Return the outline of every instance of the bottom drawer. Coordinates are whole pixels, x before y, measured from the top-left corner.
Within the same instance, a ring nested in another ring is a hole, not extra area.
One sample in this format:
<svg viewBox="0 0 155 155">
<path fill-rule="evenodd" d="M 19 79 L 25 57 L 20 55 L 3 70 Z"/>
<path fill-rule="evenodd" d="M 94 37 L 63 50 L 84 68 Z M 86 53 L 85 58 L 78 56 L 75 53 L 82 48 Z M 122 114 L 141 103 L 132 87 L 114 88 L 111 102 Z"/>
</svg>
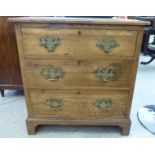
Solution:
<svg viewBox="0 0 155 155">
<path fill-rule="evenodd" d="M 117 91 L 95 90 L 38 90 L 32 89 L 34 90 L 30 90 L 30 96 L 32 112 L 33 117 L 37 117 L 46 118 L 50 117 L 55 118 L 92 118 L 125 118 L 126 116 L 126 110 L 128 99 L 128 92 L 124 91 Z"/>
</svg>

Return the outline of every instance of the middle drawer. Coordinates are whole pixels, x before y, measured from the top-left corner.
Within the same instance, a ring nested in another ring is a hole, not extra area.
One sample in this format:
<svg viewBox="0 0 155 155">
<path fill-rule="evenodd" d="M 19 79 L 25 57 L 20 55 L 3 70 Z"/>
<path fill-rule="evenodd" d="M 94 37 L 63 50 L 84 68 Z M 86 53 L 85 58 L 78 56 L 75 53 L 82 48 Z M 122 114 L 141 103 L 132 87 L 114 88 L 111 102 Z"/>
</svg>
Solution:
<svg viewBox="0 0 155 155">
<path fill-rule="evenodd" d="M 132 66 L 132 61 L 119 61 L 91 60 L 25 60 L 26 66 L 26 75 L 27 83 L 29 88 L 42 88 L 63 89 L 89 88 L 93 88 L 112 87 L 121 88 L 119 87 L 124 87 L 128 88 L 130 83 Z"/>
</svg>

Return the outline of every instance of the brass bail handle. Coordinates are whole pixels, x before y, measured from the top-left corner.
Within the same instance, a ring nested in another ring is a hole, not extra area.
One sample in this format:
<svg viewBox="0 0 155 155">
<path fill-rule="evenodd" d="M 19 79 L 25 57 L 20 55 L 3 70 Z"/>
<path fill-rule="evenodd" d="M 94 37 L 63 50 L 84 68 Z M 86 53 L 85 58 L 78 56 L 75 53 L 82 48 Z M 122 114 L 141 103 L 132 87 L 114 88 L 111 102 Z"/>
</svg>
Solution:
<svg viewBox="0 0 155 155">
<path fill-rule="evenodd" d="M 112 105 L 112 100 L 108 99 L 99 99 L 101 100 L 96 100 L 96 105 L 99 109 L 104 110 L 105 110 L 111 107 Z"/>
<path fill-rule="evenodd" d="M 41 39 L 40 37 L 39 44 L 40 46 L 45 48 L 45 50 L 46 48 L 49 53 L 54 53 L 52 52 L 56 51 L 57 48 L 59 48 L 57 47 L 61 45 L 61 40 L 59 38 L 51 37 L 42 37 Z"/>
<path fill-rule="evenodd" d="M 51 109 L 58 109 L 62 107 L 64 105 L 62 100 L 58 99 L 48 99 L 46 104 L 49 105 Z"/>
<path fill-rule="evenodd" d="M 96 44 L 96 46 L 102 50 L 103 52 L 108 53 L 110 52 L 115 48 L 119 46 L 118 42 L 114 39 L 100 39 L 102 40 L 98 40 Z"/>
<path fill-rule="evenodd" d="M 47 67 L 49 68 L 45 68 L 41 70 L 41 75 L 46 79 L 50 81 L 57 81 L 61 78 L 62 78 L 63 73 L 61 69 L 51 68 L 53 67 Z"/>
<path fill-rule="evenodd" d="M 117 79 L 118 73 L 118 71 L 114 69 L 110 69 L 100 68 L 102 69 L 97 69 L 95 72 L 96 76 L 103 82 L 113 81 Z"/>
</svg>

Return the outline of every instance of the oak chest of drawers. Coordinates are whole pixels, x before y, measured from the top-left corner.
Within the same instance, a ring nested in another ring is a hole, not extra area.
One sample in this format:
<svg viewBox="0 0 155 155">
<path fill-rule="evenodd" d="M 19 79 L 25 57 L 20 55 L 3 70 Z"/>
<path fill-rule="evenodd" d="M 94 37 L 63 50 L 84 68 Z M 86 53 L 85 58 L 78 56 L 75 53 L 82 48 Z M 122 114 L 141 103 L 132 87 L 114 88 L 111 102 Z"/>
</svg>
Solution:
<svg viewBox="0 0 155 155">
<path fill-rule="evenodd" d="M 38 125 L 110 125 L 122 127 L 122 134 L 126 135 L 129 133 L 130 125 L 130 112 L 138 62 L 139 55 L 143 33 L 143 26 L 150 23 L 139 21 L 131 21 L 95 19 L 87 19 L 40 17 L 27 17 L 23 18 L 13 18 L 9 20 L 15 23 L 15 27 L 21 68 L 28 112 L 27 124 L 28 134 L 34 134 L 35 130 Z"/>
</svg>

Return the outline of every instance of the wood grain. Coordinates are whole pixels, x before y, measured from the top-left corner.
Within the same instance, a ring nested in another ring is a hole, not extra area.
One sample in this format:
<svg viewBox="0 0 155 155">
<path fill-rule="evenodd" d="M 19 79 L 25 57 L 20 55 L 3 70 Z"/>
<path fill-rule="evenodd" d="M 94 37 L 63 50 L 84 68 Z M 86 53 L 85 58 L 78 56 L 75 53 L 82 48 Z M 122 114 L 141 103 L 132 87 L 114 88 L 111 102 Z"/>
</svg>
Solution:
<svg viewBox="0 0 155 155">
<path fill-rule="evenodd" d="M 31 103 L 29 98 L 29 94 L 26 87 L 27 83 L 26 85 L 25 73 L 24 71 L 25 65 L 23 51 L 21 33 L 20 28 L 21 30 L 20 25 L 21 24 L 16 24 L 15 28 L 16 36 L 18 51 L 20 63 L 21 71 L 22 78 L 23 80 L 23 84 L 25 97 L 27 109 L 28 115 L 28 117 L 31 117 L 32 114 L 31 109 Z"/>
<path fill-rule="evenodd" d="M 26 75 L 25 77 L 27 80 L 27 87 L 32 88 L 43 88 L 60 89 L 64 89 L 85 88 L 95 88 L 114 87 L 115 89 L 120 88 L 129 88 L 130 84 L 131 74 L 130 75 L 133 61 L 107 61 L 97 60 L 99 61 L 91 60 L 26 60 L 26 66 L 25 71 Z M 60 79 L 56 81 L 52 81 L 48 80 L 44 77 L 41 75 L 42 70 L 50 67 L 56 69 L 61 69 L 63 74 L 61 78 Z M 104 69 L 102 68 L 106 69 L 113 70 L 117 72 L 116 79 L 110 81 L 104 82 L 98 77 L 96 75 L 96 71 L 99 69 Z"/>
<path fill-rule="evenodd" d="M 3 17 L 2 15 L 0 18 L 0 90 L 2 90 L 2 97 L 4 94 L 4 89 L 22 89 L 22 81 L 20 71 L 18 54 L 16 42 L 15 33 L 14 28 L 12 23 L 8 23 L 7 20 L 9 17 L 7 16 Z"/>
<path fill-rule="evenodd" d="M 17 18 L 15 19 L 10 19 L 10 21 L 15 23 L 18 46 L 22 71 L 22 75 L 24 82 L 24 87 L 28 112 L 27 129 L 29 134 L 34 134 L 38 125 L 116 125 L 122 128 L 122 134 L 128 136 L 131 124 L 130 119 L 130 113 L 137 69 L 144 24 L 149 24 L 145 22 L 109 20 L 76 19 L 36 18 Z M 39 38 L 50 35 L 61 38 L 62 43 L 54 53 L 48 53 L 44 48 L 39 46 Z M 102 37 L 103 38 L 114 38 L 118 40 L 120 44 L 120 46 L 116 48 L 110 53 L 106 54 L 95 47 L 95 42 Z M 119 70 L 117 80 L 111 81 L 104 83 L 97 78 L 94 73 L 99 68 L 106 68 Z M 64 75 L 56 82 L 49 81 L 40 74 L 42 69 L 47 67 L 52 67 L 62 69 Z M 113 102 L 112 106 L 105 110 L 98 109 L 94 104 L 97 99 L 108 99 L 110 98 Z M 51 109 L 47 104 L 47 100 L 53 98 L 63 100 L 64 105 L 58 110 Z"/>
<path fill-rule="evenodd" d="M 138 58 L 134 63 L 132 67 L 131 78 L 132 76 L 130 86 L 129 97 L 129 101 L 128 103 L 131 103 L 127 105 L 128 112 L 128 116 L 130 116 L 131 107 L 132 103 L 131 105 L 133 98 L 135 85 L 137 72 L 139 61 L 139 54 L 140 56 L 142 42 L 144 29 L 142 26 L 138 33 L 137 41 L 136 46 L 136 57 L 138 57 Z"/>
<path fill-rule="evenodd" d="M 96 118 L 94 119 L 101 118 L 125 118 L 126 116 L 126 111 L 125 113 L 127 99 L 128 97 L 128 92 L 122 91 L 114 91 L 90 90 L 38 90 L 33 90 L 31 91 L 30 92 L 30 97 L 32 105 L 33 117 L 37 117 L 44 118 L 51 117 L 56 118 L 54 117 L 61 118 L 59 117 L 68 118 Z M 96 106 L 96 100 L 102 100 L 100 99 L 110 100 L 108 99 L 112 100 L 112 105 L 108 108 L 104 110 L 101 109 Z M 57 109 L 53 109 L 48 105 L 47 104 L 47 100 L 49 99 L 58 99 L 63 101 L 64 105 L 61 107 Z"/>
<path fill-rule="evenodd" d="M 64 24 L 62 23 L 73 24 L 93 24 L 97 25 L 101 24 L 106 25 L 135 25 L 133 26 L 138 25 L 150 25 L 150 22 L 146 21 L 136 20 L 127 19 L 129 20 L 123 19 L 101 19 L 95 18 L 97 19 L 93 18 L 70 18 L 64 17 L 66 18 L 62 17 L 20 17 L 16 18 L 11 18 L 10 17 L 9 22 L 20 23 L 40 23 L 38 24 L 45 23 L 50 23 L 52 24 L 57 23 Z"/>
<path fill-rule="evenodd" d="M 55 28 L 57 29 L 51 28 L 24 28 L 20 31 L 22 31 L 23 44 L 24 52 L 25 57 L 31 57 L 50 58 L 48 57 L 55 58 L 74 58 L 81 59 L 79 58 L 86 59 L 93 59 L 98 58 L 102 59 L 106 57 L 112 57 L 110 56 L 121 57 L 133 57 L 135 53 L 135 44 L 137 35 L 137 31 L 119 30 L 114 30 L 109 28 L 109 30 L 105 30 L 85 29 L 63 29 Z M 59 38 L 61 42 L 61 45 L 53 52 L 48 52 L 46 48 L 40 46 L 39 43 L 40 39 L 46 37 L 50 37 Z M 112 52 L 106 53 L 96 46 L 98 41 L 104 39 L 114 39 L 119 45 L 119 46 L 113 49 Z"/>
<path fill-rule="evenodd" d="M 35 134 L 38 126 L 43 125 L 64 125 L 72 125 L 80 126 L 78 125 L 91 126 L 119 126 L 122 130 L 121 134 L 126 136 L 129 135 L 129 134 L 131 123 L 130 119 L 103 119 L 105 118 L 99 119 L 76 119 L 70 118 L 72 119 L 54 118 L 27 118 L 26 122 L 27 124 L 27 128 L 28 134 L 33 135 Z"/>
</svg>

